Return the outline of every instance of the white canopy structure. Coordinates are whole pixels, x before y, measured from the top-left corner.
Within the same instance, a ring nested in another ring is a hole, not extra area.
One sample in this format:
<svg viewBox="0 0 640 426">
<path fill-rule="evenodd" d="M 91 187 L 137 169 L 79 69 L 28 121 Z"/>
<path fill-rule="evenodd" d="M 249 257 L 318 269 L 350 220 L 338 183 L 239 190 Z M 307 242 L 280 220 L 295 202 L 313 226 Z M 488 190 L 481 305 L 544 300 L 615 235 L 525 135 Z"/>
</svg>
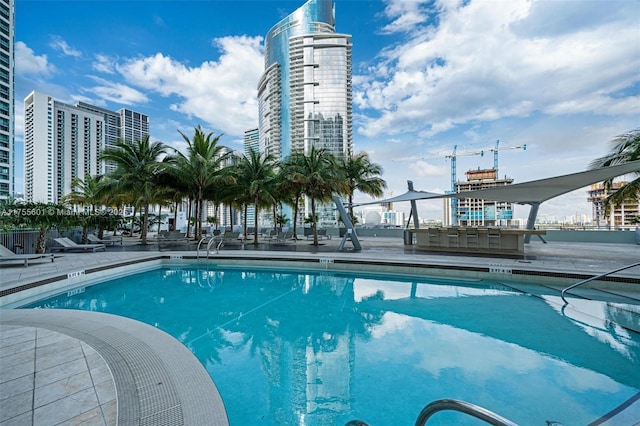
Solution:
<svg viewBox="0 0 640 426">
<path fill-rule="evenodd" d="M 366 203 L 354 204 L 359 206 L 364 205 L 408 201 L 412 202 L 411 213 L 417 224 L 417 211 L 414 201 L 419 200 L 439 198 L 471 198 L 531 205 L 531 209 L 529 215 L 526 228 L 533 229 L 539 206 L 543 202 L 580 188 L 630 173 L 640 173 L 640 160 L 623 164 L 543 179 L 527 182 L 492 188 L 445 194 L 440 194 L 413 190 L 413 183 L 408 180 L 409 188 L 408 192 L 392 198 Z"/>
</svg>

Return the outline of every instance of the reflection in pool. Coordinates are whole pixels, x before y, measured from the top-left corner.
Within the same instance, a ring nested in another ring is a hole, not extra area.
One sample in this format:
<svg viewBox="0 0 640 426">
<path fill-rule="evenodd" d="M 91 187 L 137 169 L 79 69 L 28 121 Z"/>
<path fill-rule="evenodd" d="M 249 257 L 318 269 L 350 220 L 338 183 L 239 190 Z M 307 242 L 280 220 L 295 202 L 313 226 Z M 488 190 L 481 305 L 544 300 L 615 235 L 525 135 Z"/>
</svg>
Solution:
<svg viewBox="0 0 640 426">
<path fill-rule="evenodd" d="M 195 267 L 191 268 L 164 268 L 125 277 L 44 300 L 28 307 L 68 308 L 107 312 L 140 320 L 168 332 L 193 351 L 213 378 L 225 403 L 231 425 L 343 425 L 354 417 L 376 425 L 411 425 L 424 405 L 439 398 L 456 398 L 480 405 L 520 424 L 545 424 L 550 421 L 565 425 L 590 424 L 640 393 L 640 335 L 595 318 L 576 322 L 562 315 L 556 301 L 524 295 L 494 282 L 323 273 Z M 477 424 L 469 417 L 449 412 L 436 414 L 428 424 Z M 627 409 L 615 417 L 617 424 L 632 424 L 640 419 L 638 410 Z"/>
</svg>

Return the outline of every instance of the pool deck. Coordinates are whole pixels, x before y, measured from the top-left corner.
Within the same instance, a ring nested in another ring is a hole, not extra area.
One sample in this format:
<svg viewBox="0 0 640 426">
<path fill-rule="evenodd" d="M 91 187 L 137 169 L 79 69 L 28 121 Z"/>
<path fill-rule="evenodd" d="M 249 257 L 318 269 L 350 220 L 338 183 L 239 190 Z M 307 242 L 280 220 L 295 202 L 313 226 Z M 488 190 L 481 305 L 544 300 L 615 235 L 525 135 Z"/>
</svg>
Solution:
<svg viewBox="0 0 640 426">
<path fill-rule="evenodd" d="M 156 328 L 124 318 L 92 312 L 53 310 L 4 310 L 0 312 L 0 425 L 100 424 L 104 425 L 125 424 L 201 424 L 228 425 L 220 396 L 204 368 L 190 352 L 176 340 Z M 348 241 L 343 252 L 337 251 L 340 239 L 322 240 L 317 248 L 306 240 L 277 245 L 260 240 L 259 246 L 236 244 L 229 245 L 209 257 L 223 256 L 227 258 L 328 258 L 356 263 L 367 261 L 438 265 L 449 268 L 493 266 L 508 269 L 522 269 L 536 273 L 560 272 L 591 276 L 596 275 L 640 261 L 640 244 L 544 243 L 535 240 L 526 246 L 525 256 L 511 257 L 433 253 L 404 246 L 401 239 L 368 237 L 361 239 L 362 251 L 353 251 Z M 125 238 L 124 244 L 96 253 L 57 253 L 54 262 L 35 263 L 27 267 L 3 263 L 0 267 L 0 292 L 6 293 L 22 285 L 92 268 L 101 268 L 163 256 L 195 256 L 195 244 L 160 249 L 156 243 L 141 247 L 138 238 Z M 640 283 L 637 288 L 616 293 L 625 297 L 625 303 L 640 305 Z M 640 266 L 617 273 L 631 281 L 640 281 Z"/>
</svg>

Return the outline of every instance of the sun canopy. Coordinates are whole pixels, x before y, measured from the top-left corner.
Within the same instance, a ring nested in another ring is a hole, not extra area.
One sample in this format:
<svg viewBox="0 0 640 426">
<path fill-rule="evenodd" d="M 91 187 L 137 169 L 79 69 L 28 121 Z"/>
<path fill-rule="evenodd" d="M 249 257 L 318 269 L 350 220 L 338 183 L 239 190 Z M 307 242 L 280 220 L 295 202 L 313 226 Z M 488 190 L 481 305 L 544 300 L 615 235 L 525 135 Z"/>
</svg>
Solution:
<svg viewBox="0 0 640 426">
<path fill-rule="evenodd" d="M 470 198 L 510 202 L 521 204 L 539 204 L 545 201 L 591 184 L 627 174 L 640 172 L 640 160 L 624 164 L 549 178 L 492 188 L 447 194 L 439 194 L 422 191 L 409 191 L 401 195 L 388 199 L 365 203 L 356 204 L 357 206 L 375 204 L 439 198 Z"/>
</svg>

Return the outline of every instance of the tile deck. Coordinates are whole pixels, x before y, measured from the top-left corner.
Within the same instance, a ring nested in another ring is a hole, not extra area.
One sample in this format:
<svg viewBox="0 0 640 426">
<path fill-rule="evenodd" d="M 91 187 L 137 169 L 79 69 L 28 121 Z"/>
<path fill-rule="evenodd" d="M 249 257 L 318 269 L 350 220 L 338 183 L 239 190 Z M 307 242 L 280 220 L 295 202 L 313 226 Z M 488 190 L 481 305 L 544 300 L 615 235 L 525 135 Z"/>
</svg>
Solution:
<svg viewBox="0 0 640 426">
<path fill-rule="evenodd" d="M 102 425 L 128 424 L 133 418 L 140 419 L 136 424 L 228 424 L 224 412 L 196 407 L 206 405 L 201 389 L 216 397 L 217 390 L 202 366 L 183 362 L 191 353 L 169 336 L 157 336 L 153 341 L 144 336 L 149 331 L 142 326 L 138 329 L 128 319 L 107 317 L 82 321 L 84 312 L 56 312 L 0 309 L 0 425 L 24 425 L 83 424 Z M 541 272 L 560 271 L 584 274 L 599 274 L 640 260 L 640 245 L 619 244 L 549 243 L 531 242 L 524 258 L 496 258 L 481 256 L 445 255 L 418 251 L 404 246 L 401 240 L 384 238 L 361 238 L 363 250 L 359 252 L 337 252 L 340 239 L 322 240 L 322 246 L 313 248 L 307 240 L 280 247 L 266 244 L 225 247 L 219 252 L 227 256 L 256 258 L 285 255 L 289 257 L 329 256 L 347 261 L 384 259 L 388 261 L 450 265 L 516 267 Z M 195 245 L 185 246 L 178 251 L 161 251 L 157 246 L 139 247 L 135 239 L 130 239 L 122 246 L 109 247 L 106 252 L 61 254 L 52 262 L 35 263 L 27 267 L 3 264 L 0 268 L 0 291 L 6 291 L 31 281 L 64 275 L 70 272 L 156 257 L 160 255 L 194 255 Z M 636 267 L 621 274 L 639 282 L 638 289 L 617 290 L 616 297 L 622 297 L 629 303 L 640 305 L 640 267 Z M 194 368 L 203 381 L 196 385 L 179 380 L 185 368 Z M 151 392 L 151 404 L 147 406 L 139 400 L 142 392 Z M 131 373 L 131 365 L 143 364 L 143 371 Z M 157 400 L 163 407 L 153 407 L 153 397 Z"/>
</svg>

